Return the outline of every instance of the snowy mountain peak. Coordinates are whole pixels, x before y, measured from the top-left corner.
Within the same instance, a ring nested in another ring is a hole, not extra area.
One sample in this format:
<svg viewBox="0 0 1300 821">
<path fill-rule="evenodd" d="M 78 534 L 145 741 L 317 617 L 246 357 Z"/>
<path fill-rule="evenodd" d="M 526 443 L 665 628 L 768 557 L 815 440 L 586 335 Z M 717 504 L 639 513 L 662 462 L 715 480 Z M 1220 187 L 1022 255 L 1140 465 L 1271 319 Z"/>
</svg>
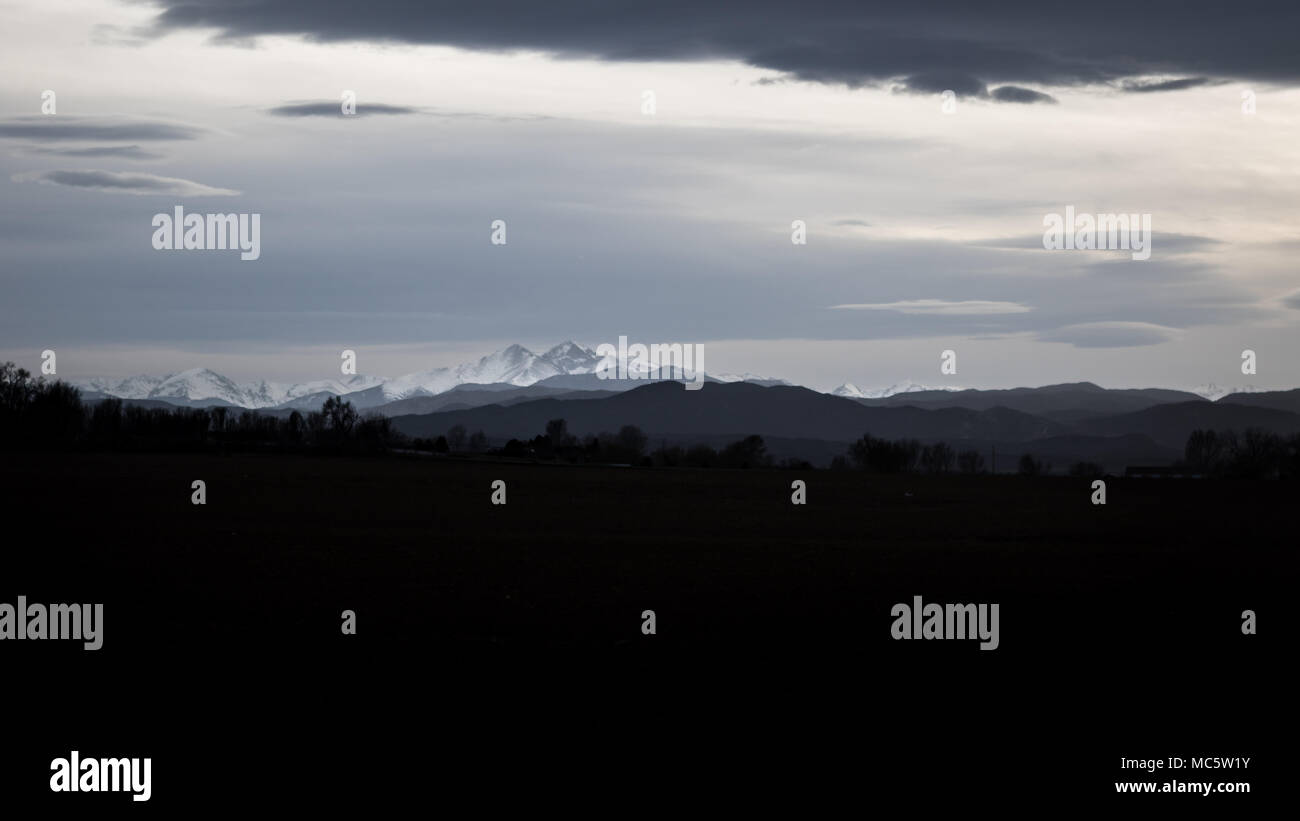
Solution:
<svg viewBox="0 0 1300 821">
<path fill-rule="evenodd" d="M 566 341 L 553 347 L 541 355 L 540 359 L 555 367 L 559 373 L 569 374 L 594 373 L 597 366 L 602 360 L 591 350 L 572 341 Z"/>
<path fill-rule="evenodd" d="M 123 379 L 116 382 L 110 379 L 100 378 L 85 380 L 78 383 L 82 387 L 95 391 L 115 396 L 129 396 L 137 398 L 143 398 L 167 377 L 156 377 L 142 374 Z"/>
<path fill-rule="evenodd" d="M 1221 387 L 1213 383 L 1210 383 L 1189 389 L 1189 392 L 1197 394 L 1211 401 L 1217 401 L 1228 395 L 1235 393 L 1255 393 L 1267 391 L 1267 388 L 1249 387 L 1242 386 L 1232 387 Z"/>
<path fill-rule="evenodd" d="M 160 381 L 148 394 L 146 398 L 157 399 L 186 399 L 191 400 L 214 399 L 241 405 L 245 399 L 244 390 L 237 384 L 228 378 L 206 368 L 194 368 L 171 375 Z"/>
<path fill-rule="evenodd" d="M 956 386 L 934 386 L 915 383 L 910 380 L 881 389 L 863 389 L 851 382 L 847 382 L 830 391 L 831 395 L 853 398 L 877 399 L 886 398 L 898 394 L 922 391 L 956 391 L 964 389 Z"/>
<path fill-rule="evenodd" d="M 786 380 L 777 378 L 767 377 L 747 372 L 738 374 L 734 373 L 721 372 L 706 374 L 711 378 L 724 383 L 745 382 L 769 385 L 781 385 L 788 386 L 792 384 Z"/>
</svg>

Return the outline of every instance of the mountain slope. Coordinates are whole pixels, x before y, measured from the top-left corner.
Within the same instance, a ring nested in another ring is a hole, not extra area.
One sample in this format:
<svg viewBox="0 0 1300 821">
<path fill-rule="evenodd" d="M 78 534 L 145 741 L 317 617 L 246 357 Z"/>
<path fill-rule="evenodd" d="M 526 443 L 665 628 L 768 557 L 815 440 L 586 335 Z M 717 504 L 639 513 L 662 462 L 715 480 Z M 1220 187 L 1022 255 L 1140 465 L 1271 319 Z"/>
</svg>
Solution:
<svg viewBox="0 0 1300 821">
<path fill-rule="evenodd" d="M 1278 409 L 1225 403 L 1221 400 L 1217 402 L 1201 401 L 1154 406 L 1137 412 L 1086 420 L 1077 425 L 1077 431 L 1101 435 L 1144 434 L 1162 446 L 1183 450 L 1190 432 L 1197 429 L 1232 430 L 1240 432 L 1252 426 L 1283 435 L 1300 432 L 1300 414 Z"/>
<path fill-rule="evenodd" d="M 883 389 L 863 389 L 851 382 L 846 382 L 831 391 L 831 395 L 857 399 L 883 399 L 902 394 L 931 393 L 943 393 L 960 390 L 959 388 L 921 385 L 908 380 Z"/>
<path fill-rule="evenodd" d="M 1106 389 L 1088 382 L 1051 385 L 1033 388 L 1020 388 L 996 390 L 920 391 L 898 394 L 876 399 L 858 400 L 868 405 L 883 407 L 909 405 L 926 408 L 959 407 L 981 410 L 1001 406 L 1036 415 L 1049 415 L 1070 423 L 1093 417 L 1133 412 L 1161 404 L 1207 401 L 1194 394 L 1180 391 L 1157 389 Z"/>
<path fill-rule="evenodd" d="M 748 383 L 712 383 L 699 390 L 689 392 L 678 382 L 653 383 L 601 399 L 543 399 L 505 407 L 498 405 L 434 414 L 396 416 L 393 421 L 398 430 L 415 436 L 438 436 L 457 423 L 473 430 L 482 429 L 493 438 L 531 438 L 544 430 L 547 420 L 564 417 L 572 434 L 583 435 L 615 430 L 626 424 L 635 425 L 651 435 L 687 436 L 760 434 L 766 436 L 851 441 L 867 433 L 888 438 L 1025 440 L 1064 433 L 1067 429 L 1056 423 L 1006 408 L 977 411 L 966 409 L 870 408 L 856 402 L 798 387 L 764 387 Z"/>
<path fill-rule="evenodd" d="M 1227 404 L 1271 408 L 1300 414 L 1300 388 L 1286 391 L 1264 391 L 1244 393 L 1233 393 L 1225 396 L 1218 401 L 1223 404 Z"/>
</svg>

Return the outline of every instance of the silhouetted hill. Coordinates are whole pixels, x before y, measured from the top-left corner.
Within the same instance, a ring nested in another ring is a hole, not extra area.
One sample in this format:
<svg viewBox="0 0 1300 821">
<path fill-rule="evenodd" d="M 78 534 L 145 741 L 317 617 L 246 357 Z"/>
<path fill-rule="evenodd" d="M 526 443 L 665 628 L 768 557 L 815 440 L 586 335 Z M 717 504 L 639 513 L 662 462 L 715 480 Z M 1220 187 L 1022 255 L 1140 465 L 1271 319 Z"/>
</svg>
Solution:
<svg viewBox="0 0 1300 821">
<path fill-rule="evenodd" d="M 875 407 L 894 407 L 910 405 L 923 408 L 960 407 L 976 410 L 984 410 L 1000 406 L 1070 424 L 1089 418 L 1133 412 L 1161 404 L 1209 401 L 1192 393 L 1161 389 L 1106 389 L 1089 382 L 1081 382 L 998 390 L 918 391 L 903 393 L 880 399 L 857 399 L 862 404 Z"/>
<path fill-rule="evenodd" d="M 1159 405 L 1138 412 L 1082 421 L 1076 428 L 1081 432 L 1105 435 L 1137 433 L 1146 435 L 1162 446 L 1182 450 L 1190 433 L 1197 429 L 1231 430 L 1242 431 L 1251 427 L 1261 428 L 1282 435 L 1300 432 L 1300 414 L 1272 408 L 1233 404 L 1221 400 L 1213 403 L 1206 401 Z"/>
<path fill-rule="evenodd" d="M 855 401 L 791 386 L 764 387 L 749 383 L 713 383 L 692 392 L 676 382 L 651 383 L 607 398 L 562 400 L 549 398 L 507 406 L 496 405 L 434 414 L 397 416 L 393 419 L 396 429 L 413 436 L 437 436 L 458 423 L 470 430 L 482 429 L 492 438 L 531 438 L 544 430 L 547 420 L 565 417 L 570 431 L 578 436 L 616 430 L 623 425 L 634 425 L 654 436 L 746 435 L 752 433 L 783 438 L 852 441 L 867 432 L 887 438 L 913 437 L 924 440 L 1026 440 L 1065 433 L 1067 429 L 1056 423 L 1003 407 L 980 411 L 961 408 L 867 407 Z"/>
<path fill-rule="evenodd" d="M 1225 396 L 1219 400 L 1217 404 L 1229 404 L 1271 408 L 1300 414 L 1300 388 L 1283 391 L 1274 391 L 1251 393 L 1235 393 Z"/>
</svg>

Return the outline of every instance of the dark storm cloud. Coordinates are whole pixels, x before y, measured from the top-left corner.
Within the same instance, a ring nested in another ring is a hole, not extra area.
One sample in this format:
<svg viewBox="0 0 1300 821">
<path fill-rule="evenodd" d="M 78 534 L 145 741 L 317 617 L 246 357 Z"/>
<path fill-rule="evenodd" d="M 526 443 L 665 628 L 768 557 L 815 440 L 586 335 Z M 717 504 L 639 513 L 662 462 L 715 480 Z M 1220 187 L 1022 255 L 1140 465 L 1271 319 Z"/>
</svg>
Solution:
<svg viewBox="0 0 1300 821">
<path fill-rule="evenodd" d="M 0 120 L 0 137 L 44 141 L 114 142 L 125 141 L 168 141 L 197 139 L 205 133 L 204 129 L 189 126 L 163 122 L 71 117 L 64 115 L 22 117 Z"/>
<path fill-rule="evenodd" d="M 1048 94 L 1017 86 L 1001 86 L 990 91 L 984 83 L 975 77 L 967 74 L 947 72 L 941 72 L 909 76 L 892 89 L 898 93 L 923 94 L 938 94 L 951 91 L 958 97 L 965 98 L 990 99 L 996 102 L 1025 103 L 1049 103 L 1054 104 L 1058 101 Z"/>
<path fill-rule="evenodd" d="M 1300 26 L 1300 5 L 1284 0 L 1227 4 L 1205 0 L 1097 0 L 1082 11 L 1070 4 L 1007 0 L 992 5 L 962 0 L 919 0 L 905 4 L 831 0 L 790 3 L 783 0 L 685 0 L 592 2 L 569 0 L 540 4 L 533 0 L 504 0 L 470 3 L 417 0 L 375 0 L 359 5 L 349 0 L 156 0 L 161 7 L 155 29 L 210 28 L 231 41 L 271 34 L 301 35 L 320 41 L 372 40 L 456 46 L 476 50 L 536 49 L 553 54 L 615 60 L 735 59 L 811 81 L 861 86 L 909 78 L 905 87 L 918 90 L 936 76 L 967 76 L 979 83 L 1067 85 L 1155 75 L 1186 74 L 1198 78 L 1246 78 L 1290 83 L 1300 78 L 1294 33 Z"/>
<path fill-rule="evenodd" d="M 951 72 L 936 72 L 909 76 L 895 90 L 918 94 L 938 94 L 951 89 L 957 97 L 987 97 L 987 89 L 985 84 L 971 75 Z"/>
<path fill-rule="evenodd" d="M 292 117 L 344 117 L 340 102 L 303 102 L 283 105 L 270 109 L 269 113 L 277 116 Z M 374 103 L 357 103 L 354 116 L 363 116 L 376 114 L 397 115 L 418 113 L 418 109 L 408 107 Z"/>
</svg>

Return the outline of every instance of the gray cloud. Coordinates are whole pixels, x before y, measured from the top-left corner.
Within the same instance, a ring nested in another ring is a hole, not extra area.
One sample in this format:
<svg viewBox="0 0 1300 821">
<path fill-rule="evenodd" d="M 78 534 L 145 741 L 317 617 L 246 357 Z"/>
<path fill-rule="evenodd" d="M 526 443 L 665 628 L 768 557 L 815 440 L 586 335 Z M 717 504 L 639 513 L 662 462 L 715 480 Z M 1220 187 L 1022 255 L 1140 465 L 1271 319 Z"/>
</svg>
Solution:
<svg viewBox="0 0 1300 821">
<path fill-rule="evenodd" d="M 937 94 L 951 90 L 957 97 L 972 97 L 983 98 L 988 96 L 986 84 L 969 74 L 936 72 L 909 76 L 900 84 L 893 87 L 896 92 L 919 94 Z"/>
<path fill-rule="evenodd" d="M 87 158 L 102 158 L 106 157 L 136 160 L 150 160 L 163 158 L 164 154 L 145 150 L 136 144 L 125 146 L 96 146 L 84 148 L 50 148 L 36 147 L 30 149 L 30 153 L 57 156 Z"/>
<path fill-rule="evenodd" d="M 1211 84 L 1213 80 L 1207 77 L 1190 77 L 1163 81 L 1142 81 L 1138 80 L 1126 81 L 1121 84 L 1121 88 L 1126 92 L 1139 93 L 1157 92 L 1181 90 Z"/>
<path fill-rule="evenodd" d="M 12 118 L 0 121 L 0 137 L 45 141 L 111 142 L 193 140 L 207 132 L 203 129 L 186 125 L 153 121 L 76 117 L 64 115 L 50 115 Z"/>
<path fill-rule="evenodd" d="M 971 75 L 958 73 L 930 73 L 907 77 L 903 82 L 892 87 L 895 93 L 926 94 L 935 94 L 951 91 L 958 97 L 979 99 L 1011 103 L 1057 103 L 1056 99 L 1048 94 L 1017 86 L 1007 85 L 990 90 L 983 82 Z"/>
<path fill-rule="evenodd" d="M 236 41 L 268 34 L 299 35 L 323 41 L 385 41 L 449 45 L 478 50 L 535 49 L 555 54 L 613 60 L 663 60 L 734 59 L 811 81 L 859 86 L 908 78 L 906 88 L 929 87 L 933 75 L 964 75 L 981 83 L 1068 85 L 1174 73 L 1293 82 L 1300 79 L 1294 32 L 1300 25 L 1300 6 L 1283 0 L 1247 0 L 1229 5 L 1203 0 L 1152 0 L 1137 5 L 1127 0 L 1097 0 L 1083 16 L 1069 5 L 1009 0 L 991 6 L 960 0 L 920 0 L 905 4 L 868 4 L 846 0 L 812 0 L 794 5 L 778 0 L 718 0 L 704 5 L 692 0 L 581 2 L 558 0 L 539 13 L 534 0 L 501 0 L 491 3 L 425 2 L 421 0 L 373 0 L 363 5 L 337 0 L 157 0 L 162 9 L 153 26 L 159 33 L 178 28 L 216 28 L 223 38 Z"/>
<path fill-rule="evenodd" d="M 134 173 L 93 170 L 55 170 L 39 172 L 28 172 L 11 176 L 14 182 L 32 182 L 110 192 L 140 195 L 212 196 L 233 196 L 241 193 L 233 190 L 213 187 L 189 180 L 143 173 Z"/>
<path fill-rule="evenodd" d="M 1037 336 L 1040 341 L 1066 343 L 1082 348 L 1134 347 L 1156 345 L 1176 339 L 1177 329 L 1150 323 L 1116 321 L 1081 323 L 1062 327 L 1054 330 L 1042 332 Z"/>
<path fill-rule="evenodd" d="M 1184 254 L 1210 250 L 1226 243 L 1211 237 L 1169 232 L 1160 232 L 1153 229 L 1153 254 Z M 1043 250 L 1043 233 L 1039 233 L 1015 237 L 993 238 L 972 241 L 965 244 L 975 247 L 1024 250 Z M 1054 211 L 1059 214 L 1059 208 Z"/>
<path fill-rule="evenodd" d="M 1026 313 L 1034 309 L 1021 303 L 1004 301 L 972 300 L 955 301 L 934 299 L 913 299 L 882 303 L 861 303 L 832 305 L 831 309 L 860 310 L 877 310 L 894 311 L 905 314 L 921 314 L 947 316 L 991 315 Z"/>
<path fill-rule="evenodd" d="M 333 117 L 344 118 L 341 107 L 341 101 L 333 102 L 307 102 L 286 104 L 270 109 L 269 113 L 277 116 L 290 117 Z M 408 107 L 374 103 L 365 103 L 357 102 L 354 116 L 362 116 L 378 114 L 397 115 L 418 113 L 418 109 Z"/>
<path fill-rule="evenodd" d="M 1300 310 L 1300 290 L 1282 299 L 1282 303 L 1286 306 L 1293 309 Z"/>
<path fill-rule="evenodd" d="M 1045 103 L 1054 104 L 1058 101 L 1048 94 L 1021 87 L 1008 85 L 993 89 L 990 93 L 991 98 L 999 102 L 1022 103 Z"/>
</svg>

